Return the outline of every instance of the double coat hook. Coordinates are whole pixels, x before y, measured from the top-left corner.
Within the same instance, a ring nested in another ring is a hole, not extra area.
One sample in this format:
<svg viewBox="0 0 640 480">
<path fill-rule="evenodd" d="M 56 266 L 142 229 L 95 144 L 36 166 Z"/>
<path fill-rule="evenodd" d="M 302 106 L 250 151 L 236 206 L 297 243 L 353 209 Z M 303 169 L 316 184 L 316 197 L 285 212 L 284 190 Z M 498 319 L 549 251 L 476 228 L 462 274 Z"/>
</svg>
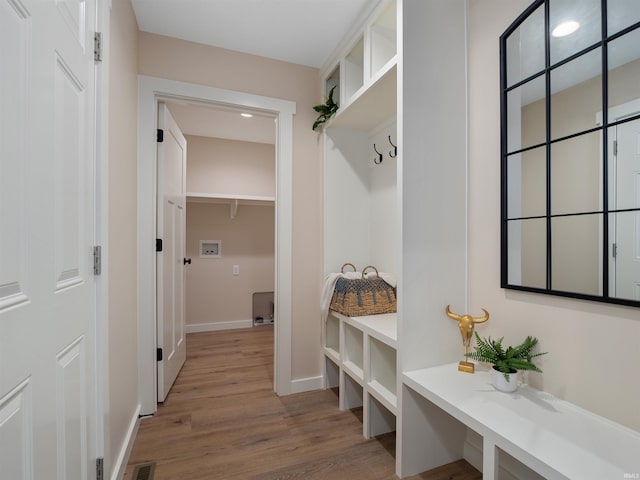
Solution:
<svg viewBox="0 0 640 480">
<path fill-rule="evenodd" d="M 383 160 L 383 154 L 378 151 L 375 142 L 373 145 L 374 150 L 377 154 L 373 161 L 374 161 L 375 164 L 381 164 Z M 389 157 L 392 158 L 396 158 L 397 156 L 397 146 L 393 144 L 391 140 L 391 136 L 390 135 L 388 136 L 389 142 L 393 148 L 393 149 L 389 151 Z"/>
</svg>

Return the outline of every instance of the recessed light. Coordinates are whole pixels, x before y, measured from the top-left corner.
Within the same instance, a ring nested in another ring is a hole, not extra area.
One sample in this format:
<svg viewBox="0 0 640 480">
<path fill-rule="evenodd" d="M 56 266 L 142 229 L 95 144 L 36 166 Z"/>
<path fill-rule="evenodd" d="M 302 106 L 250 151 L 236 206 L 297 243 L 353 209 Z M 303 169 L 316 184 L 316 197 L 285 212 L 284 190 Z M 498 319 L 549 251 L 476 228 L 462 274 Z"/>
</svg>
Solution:
<svg viewBox="0 0 640 480">
<path fill-rule="evenodd" d="M 249 113 L 241 113 L 241 117 L 242 116 L 246 118 L 250 118 L 254 116 L 253 115 Z"/>
<path fill-rule="evenodd" d="M 569 20 L 571 21 L 566 21 L 561 23 L 554 28 L 552 32 L 552 37 L 562 37 L 567 36 L 573 33 L 579 29 L 580 25 L 578 21 Z"/>
</svg>

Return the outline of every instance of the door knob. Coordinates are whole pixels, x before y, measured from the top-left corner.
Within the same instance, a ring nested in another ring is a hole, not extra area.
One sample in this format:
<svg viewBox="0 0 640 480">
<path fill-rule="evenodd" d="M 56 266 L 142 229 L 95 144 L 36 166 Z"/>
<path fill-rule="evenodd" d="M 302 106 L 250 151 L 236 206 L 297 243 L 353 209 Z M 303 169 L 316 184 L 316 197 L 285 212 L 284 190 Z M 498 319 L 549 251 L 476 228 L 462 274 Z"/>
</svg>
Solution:
<svg viewBox="0 0 640 480">
<path fill-rule="evenodd" d="M 191 264 L 191 258 L 185 258 L 184 257 L 183 262 L 186 266 L 186 264 Z"/>
</svg>

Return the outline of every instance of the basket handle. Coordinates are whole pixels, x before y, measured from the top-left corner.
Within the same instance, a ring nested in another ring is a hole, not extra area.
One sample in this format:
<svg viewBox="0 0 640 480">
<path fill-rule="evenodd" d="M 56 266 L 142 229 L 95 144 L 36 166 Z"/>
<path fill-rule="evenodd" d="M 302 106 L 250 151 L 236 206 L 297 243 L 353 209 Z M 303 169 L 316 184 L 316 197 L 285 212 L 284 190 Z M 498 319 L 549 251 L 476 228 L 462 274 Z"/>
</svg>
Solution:
<svg viewBox="0 0 640 480">
<path fill-rule="evenodd" d="M 364 279 L 366 278 L 365 274 L 368 269 L 372 269 L 375 271 L 377 279 L 378 277 L 379 279 L 379 273 L 376 267 L 369 265 L 370 266 L 366 266 L 362 271 L 362 279 Z"/>
<path fill-rule="evenodd" d="M 346 266 L 348 266 L 352 267 L 354 272 L 358 271 L 357 270 L 357 268 L 351 263 L 347 263 L 349 262 L 345 263 L 344 263 L 341 268 L 341 273 L 345 274 L 344 270 Z"/>
</svg>

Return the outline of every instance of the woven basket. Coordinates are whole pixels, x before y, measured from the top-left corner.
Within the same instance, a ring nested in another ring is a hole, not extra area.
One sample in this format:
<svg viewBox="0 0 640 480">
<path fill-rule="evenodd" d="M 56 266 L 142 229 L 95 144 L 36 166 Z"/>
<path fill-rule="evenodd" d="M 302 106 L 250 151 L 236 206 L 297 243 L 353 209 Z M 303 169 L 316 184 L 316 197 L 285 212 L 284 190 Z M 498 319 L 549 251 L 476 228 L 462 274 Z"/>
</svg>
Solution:
<svg viewBox="0 0 640 480">
<path fill-rule="evenodd" d="M 379 271 L 374 266 L 366 266 L 362 272 L 362 278 L 357 279 L 337 278 L 329 309 L 351 317 L 396 312 L 397 308 L 395 289 L 379 277 Z M 376 278 L 369 279 L 364 276 L 368 269 L 373 269 L 376 273 Z M 351 264 L 346 262 L 341 269 L 343 274 L 345 266 L 351 266 L 355 272 L 356 268 Z"/>
</svg>

